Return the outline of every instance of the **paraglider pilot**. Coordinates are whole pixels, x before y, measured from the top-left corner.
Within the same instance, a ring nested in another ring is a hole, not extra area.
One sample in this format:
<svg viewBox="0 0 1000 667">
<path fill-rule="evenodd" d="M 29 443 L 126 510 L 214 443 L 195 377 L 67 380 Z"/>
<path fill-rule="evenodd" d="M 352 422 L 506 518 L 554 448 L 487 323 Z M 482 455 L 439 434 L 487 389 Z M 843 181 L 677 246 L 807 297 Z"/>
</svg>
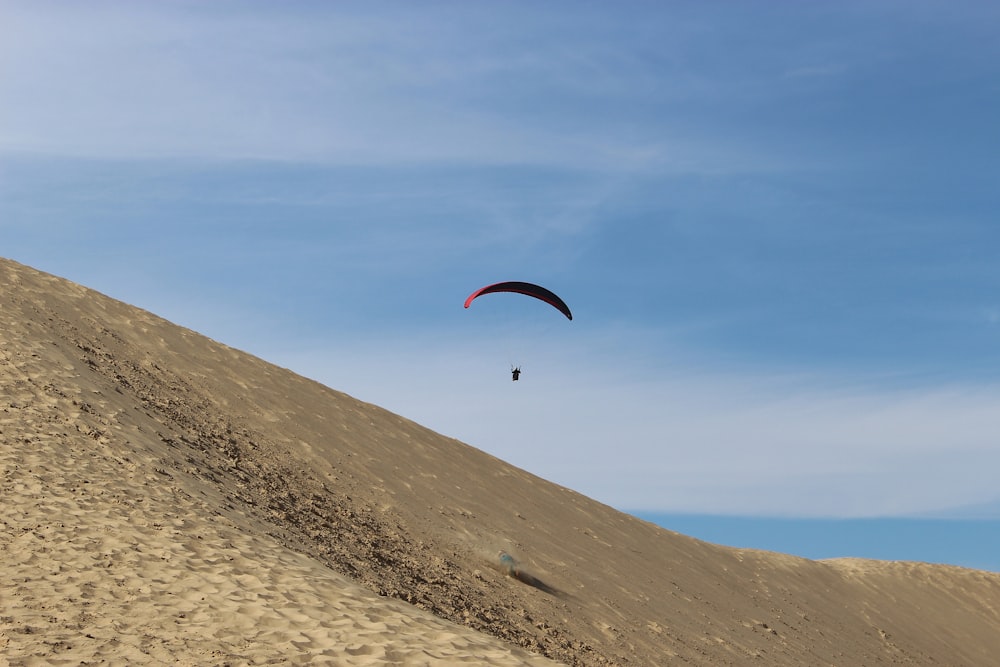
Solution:
<svg viewBox="0 0 1000 667">
<path fill-rule="evenodd" d="M 521 372 L 519 367 L 512 367 L 512 381 L 518 381 Z"/>
</svg>

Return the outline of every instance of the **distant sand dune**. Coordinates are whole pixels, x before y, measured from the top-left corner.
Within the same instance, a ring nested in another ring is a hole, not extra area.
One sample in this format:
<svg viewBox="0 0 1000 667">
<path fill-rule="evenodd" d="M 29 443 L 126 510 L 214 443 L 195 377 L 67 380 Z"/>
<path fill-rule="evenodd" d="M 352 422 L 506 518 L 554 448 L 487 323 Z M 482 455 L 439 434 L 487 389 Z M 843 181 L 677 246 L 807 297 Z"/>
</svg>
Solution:
<svg viewBox="0 0 1000 667">
<path fill-rule="evenodd" d="M 399 417 L 66 281 L 0 259 L 0 594 L 0 655 L 14 665 L 87 663 L 196 665 L 315 664 L 424 664 L 735 665 L 994 665 L 1000 652 L 1000 575 L 944 566 L 848 560 L 817 562 L 785 555 L 715 546 L 637 520 Z"/>
</svg>

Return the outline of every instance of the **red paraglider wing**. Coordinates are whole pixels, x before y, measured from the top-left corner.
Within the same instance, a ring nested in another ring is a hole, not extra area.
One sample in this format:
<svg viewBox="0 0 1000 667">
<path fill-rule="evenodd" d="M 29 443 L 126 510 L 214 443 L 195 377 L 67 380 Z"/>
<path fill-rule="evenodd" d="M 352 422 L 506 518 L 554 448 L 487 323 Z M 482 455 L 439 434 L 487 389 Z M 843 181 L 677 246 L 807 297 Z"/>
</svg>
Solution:
<svg viewBox="0 0 1000 667">
<path fill-rule="evenodd" d="M 489 285 L 478 290 L 469 295 L 464 304 L 465 309 L 469 307 L 473 300 L 482 295 L 500 292 L 508 292 L 522 294 L 542 300 L 562 312 L 569 320 L 573 319 L 571 311 L 562 299 L 548 289 L 531 283 L 515 281 L 507 281 Z"/>
</svg>

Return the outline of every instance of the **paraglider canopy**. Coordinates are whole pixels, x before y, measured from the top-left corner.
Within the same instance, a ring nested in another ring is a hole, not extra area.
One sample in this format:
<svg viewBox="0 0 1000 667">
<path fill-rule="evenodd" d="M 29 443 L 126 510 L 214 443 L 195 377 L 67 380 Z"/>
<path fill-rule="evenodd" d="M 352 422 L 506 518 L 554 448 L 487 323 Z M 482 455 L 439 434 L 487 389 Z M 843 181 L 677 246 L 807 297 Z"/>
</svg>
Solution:
<svg viewBox="0 0 1000 667">
<path fill-rule="evenodd" d="M 467 309 L 475 299 L 482 295 L 500 292 L 508 292 L 521 294 L 533 297 L 549 304 L 566 316 L 569 320 L 573 319 L 571 311 L 562 299 L 548 289 L 531 283 L 516 281 L 505 281 L 486 286 L 477 290 L 470 294 L 463 305 Z"/>
</svg>

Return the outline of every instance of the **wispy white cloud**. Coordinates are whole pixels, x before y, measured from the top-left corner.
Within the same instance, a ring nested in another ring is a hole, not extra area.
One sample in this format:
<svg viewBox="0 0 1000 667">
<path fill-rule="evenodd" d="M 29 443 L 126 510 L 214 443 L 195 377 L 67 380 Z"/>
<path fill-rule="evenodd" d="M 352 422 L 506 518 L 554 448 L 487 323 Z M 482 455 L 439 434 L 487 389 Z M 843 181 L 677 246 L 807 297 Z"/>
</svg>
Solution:
<svg viewBox="0 0 1000 667">
<path fill-rule="evenodd" d="M 783 162 L 776 149 L 755 150 L 745 137 L 719 137 L 690 124 L 672 125 L 671 104 L 700 98 L 704 84 L 693 80 L 689 69 L 658 50 L 675 43 L 657 30 L 690 44 L 683 21 L 642 20 L 643 11 L 608 22 L 606 12 L 546 9 L 513 3 L 501 10 L 449 4 L 449 21 L 401 3 L 379 12 L 343 5 L 283 5 L 280 11 L 265 3 L 93 3 L 86 7 L 42 2 L 8 6 L 0 60 L 9 64 L 0 81 L 0 95 L 11 102 L 0 107 L 0 150 L 111 158 L 188 157 L 215 159 L 245 158 L 356 164 L 427 162 L 525 163 L 619 170 L 760 170 Z M 624 52 L 613 45 L 638 33 L 643 50 Z"/>
<path fill-rule="evenodd" d="M 8 69 L 2 81 L 4 99 L 17 101 L 2 108 L 4 148 L 112 157 L 200 157 L 326 160 L 355 163 L 425 159 L 448 160 L 490 155 L 494 161 L 537 159 L 565 151 L 530 125 L 454 99 L 483 67 L 454 56 L 476 42 L 444 25 L 413 15 L 416 25 L 404 26 L 388 17 L 319 10 L 271 12 L 243 11 L 239 5 L 222 3 L 220 12 L 190 3 L 98 5 L 85 8 L 41 3 L 11 8 L 2 54 L 5 62 L 31 65 Z"/>
</svg>

